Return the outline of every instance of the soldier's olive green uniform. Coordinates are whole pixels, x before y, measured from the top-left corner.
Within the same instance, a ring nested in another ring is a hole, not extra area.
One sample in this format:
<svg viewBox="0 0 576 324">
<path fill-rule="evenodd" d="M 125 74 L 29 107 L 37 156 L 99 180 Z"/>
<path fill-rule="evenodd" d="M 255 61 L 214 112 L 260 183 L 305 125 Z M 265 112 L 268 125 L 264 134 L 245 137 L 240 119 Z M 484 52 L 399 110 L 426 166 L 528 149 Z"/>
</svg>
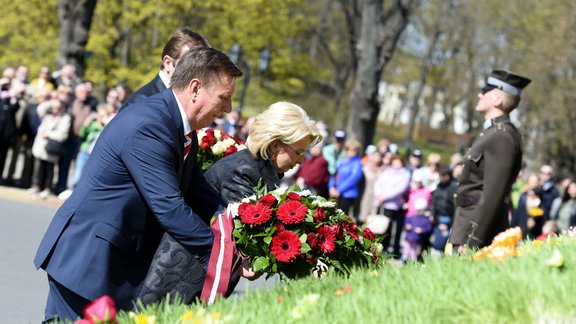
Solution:
<svg viewBox="0 0 576 324">
<path fill-rule="evenodd" d="M 460 245 L 465 244 L 471 248 L 488 246 L 497 234 L 509 227 L 508 212 L 508 198 L 511 187 L 521 169 L 522 151 L 522 143 L 521 136 L 515 126 L 511 123 L 508 114 L 492 120 L 493 124 L 481 133 L 464 157 L 464 169 L 458 180 L 458 190 L 455 198 L 457 206 L 450 241 L 453 245 Z"/>
</svg>

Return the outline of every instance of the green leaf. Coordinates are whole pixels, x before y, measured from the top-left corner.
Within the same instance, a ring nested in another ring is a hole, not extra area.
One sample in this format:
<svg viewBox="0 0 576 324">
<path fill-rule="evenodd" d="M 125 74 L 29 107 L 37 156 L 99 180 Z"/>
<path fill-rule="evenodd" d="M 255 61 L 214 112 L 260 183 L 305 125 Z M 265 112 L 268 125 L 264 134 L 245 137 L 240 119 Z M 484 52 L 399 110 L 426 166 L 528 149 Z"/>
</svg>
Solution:
<svg viewBox="0 0 576 324">
<path fill-rule="evenodd" d="M 266 269 L 269 265 L 269 259 L 266 257 L 259 257 L 255 259 L 252 265 L 254 271 L 261 271 Z"/>
<path fill-rule="evenodd" d="M 303 233 L 305 234 L 302 234 L 299 238 L 301 243 L 306 243 L 307 239 L 307 234 Z"/>
<path fill-rule="evenodd" d="M 270 244 L 270 243 L 272 239 L 272 237 L 270 236 L 266 237 L 263 239 L 263 241 L 264 243 L 269 244 Z"/>
<path fill-rule="evenodd" d="M 301 249 L 301 253 L 306 253 L 310 251 L 311 249 L 310 245 L 304 242 L 303 241 Z"/>
</svg>

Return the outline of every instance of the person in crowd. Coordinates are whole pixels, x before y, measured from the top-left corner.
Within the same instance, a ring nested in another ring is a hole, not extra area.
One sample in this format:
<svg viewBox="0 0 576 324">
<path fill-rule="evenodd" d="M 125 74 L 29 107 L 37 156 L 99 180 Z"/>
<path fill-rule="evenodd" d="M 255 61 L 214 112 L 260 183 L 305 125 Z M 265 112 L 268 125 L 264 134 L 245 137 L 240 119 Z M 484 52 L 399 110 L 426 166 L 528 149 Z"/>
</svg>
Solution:
<svg viewBox="0 0 576 324">
<path fill-rule="evenodd" d="M 556 223 L 559 231 L 563 232 L 567 230 L 572 226 L 576 226 L 576 182 L 572 181 L 568 186 L 561 199 L 556 213 L 552 214 L 552 218 Z"/>
<path fill-rule="evenodd" d="M 447 166 L 440 166 L 439 169 L 440 180 L 436 189 L 432 194 L 431 207 L 431 211 L 434 221 L 433 237 L 434 237 L 431 254 L 434 257 L 440 257 L 444 252 L 445 248 L 453 222 L 453 218 L 455 210 L 454 197 L 457 187 L 456 183 L 452 176 L 452 170 Z"/>
<path fill-rule="evenodd" d="M 20 108 L 20 104 L 17 96 L 12 87 L 11 80 L 5 77 L 0 78 L 0 180 L 2 179 L 4 167 L 6 163 L 8 150 L 10 149 L 16 138 L 18 128 L 16 120 L 16 113 Z"/>
<path fill-rule="evenodd" d="M 75 160 L 75 165 L 73 173 L 72 189 L 65 191 L 59 195 L 59 199 L 66 200 L 72 193 L 73 189 L 79 181 L 83 173 L 85 166 L 97 140 L 104 127 L 109 122 L 110 112 L 115 109 L 109 105 L 111 104 L 104 103 L 99 105 L 96 112 L 91 113 L 85 120 L 83 125 L 80 129 L 79 134 L 79 138 L 81 142 L 79 150 Z"/>
<path fill-rule="evenodd" d="M 421 260 L 422 253 L 425 246 L 425 241 L 429 239 L 433 227 L 431 218 L 429 215 L 428 206 L 429 206 L 428 202 L 425 198 L 421 197 L 414 200 L 414 213 L 411 215 L 406 217 L 404 224 L 405 238 L 405 244 L 403 248 L 401 260 L 404 262 L 409 261 L 416 261 Z"/>
<path fill-rule="evenodd" d="M 256 116 L 246 144 L 246 149 L 227 156 L 218 161 L 205 173 L 205 178 L 214 190 L 219 193 L 225 204 L 237 202 L 246 197 L 251 196 L 260 182 L 269 190 L 275 190 L 279 185 L 284 173 L 303 162 L 305 153 L 308 148 L 320 142 L 322 138 L 315 124 L 301 107 L 288 102 L 278 102 L 271 105 L 262 113 Z M 190 303 L 200 291 L 195 291 L 184 286 L 177 280 L 170 281 L 166 279 L 175 276 L 184 280 L 192 276 L 188 273 L 190 269 L 182 268 L 175 272 L 173 263 L 178 261 L 170 261 L 170 255 L 179 255 L 187 258 L 191 257 L 189 252 L 171 237 L 165 235 L 148 274 L 140 299 L 146 304 L 152 303 L 160 300 L 170 293 L 172 297 L 176 294 L 182 297 L 185 303 Z M 238 277 L 234 276 L 227 295 L 231 293 L 238 281 Z M 156 282 L 163 282 L 163 285 L 151 285 Z M 160 260 L 164 262 L 155 262 Z"/>
<path fill-rule="evenodd" d="M 391 144 L 390 140 L 386 138 L 383 138 L 379 140 L 376 146 L 378 151 L 380 154 L 380 156 L 384 155 L 385 153 L 390 151 L 390 144 Z"/>
<path fill-rule="evenodd" d="M 297 185 L 303 188 L 309 189 L 316 194 L 326 198 L 328 198 L 328 184 L 330 177 L 328 170 L 328 164 L 322 154 L 322 143 L 318 143 L 309 149 L 309 155 L 304 158 L 296 175 L 297 179 L 296 181 Z"/>
<path fill-rule="evenodd" d="M 523 238 L 535 239 L 541 232 L 542 227 L 544 223 L 543 212 L 541 205 L 541 190 L 539 186 L 539 176 L 535 172 L 528 175 L 525 185 L 519 198 L 517 208 L 515 209 L 510 222 L 510 227 L 520 227 L 523 234 Z"/>
<path fill-rule="evenodd" d="M 558 229 L 556 221 L 552 220 L 548 220 L 543 225 L 541 234 L 537 237 L 536 236 L 536 240 L 544 240 L 550 237 L 558 234 Z"/>
<path fill-rule="evenodd" d="M 169 87 L 171 78 L 173 75 L 176 66 L 183 54 L 188 50 L 196 46 L 210 47 L 208 40 L 201 35 L 190 29 L 186 28 L 181 28 L 175 32 L 165 45 L 161 55 L 161 59 L 160 70 L 154 79 L 139 89 L 128 98 L 118 110 L 121 111 L 131 104 L 140 101 L 145 98 L 153 95 Z"/>
<path fill-rule="evenodd" d="M 328 185 L 330 198 L 337 199 L 337 205 L 345 214 L 349 214 L 351 207 L 353 210 L 353 217 L 355 222 L 359 222 L 360 197 L 361 183 L 363 180 L 363 174 L 360 154 L 361 150 L 361 144 L 355 140 L 347 140 L 344 146 L 345 158 L 338 163 L 335 174 L 331 176 Z"/>
<path fill-rule="evenodd" d="M 243 74 L 225 54 L 213 48 L 195 47 L 185 53 L 174 71 L 171 87 L 146 100 L 130 105 L 125 113 L 120 113 L 104 128 L 84 169 L 84 173 L 72 194 L 57 211 L 40 244 L 34 260 L 35 267 L 45 269 L 48 276 L 49 290 L 45 313 L 45 320 L 71 321 L 80 316 L 85 306 L 98 297 L 109 294 L 120 311 L 132 309 L 164 232 L 172 237 L 194 255 L 194 262 L 187 264 L 201 273 L 206 269 L 213 241 L 213 233 L 209 226 L 210 219 L 222 206 L 221 198 L 208 185 L 195 161 L 198 143 L 191 141 L 190 132 L 210 125 L 217 114 L 230 111 L 236 78 Z"/>
<path fill-rule="evenodd" d="M 428 154 L 427 161 L 426 165 L 418 169 L 422 171 L 423 175 L 422 181 L 424 186 L 428 187 L 429 191 L 432 192 L 436 189 L 439 181 L 439 177 L 438 168 L 441 162 L 441 156 L 437 153 L 433 152 Z"/>
<path fill-rule="evenodd" d="M 382 243 L 384 247 L 384 252 L 388 250 L 391 241 L 392 225 L 394 225 L 394 238 L 392 248 L 393 256 L 399 258 L 401 255 L 400 250 L 400 242 L 405 216 L 403 208 L 407 191 L 409 191 L 411 174 L 404 166 L 404 161 L 400 155 L 393 155 L 391 159 L 391 166 L 382 170 L 378 176 L 374 184 L 374 195 L 375 199 L 374 204 L 378 209 L 382 205 L 385 215 L 389 217 L 391 221 L 384 236 Z"/>
<path fill-rule="evenodd" d="M 479 101 L 474 109 L 485 117 L 484 129 L 480 135 L 473 143 L 465 157 L 464 169 L 459 179 L 457 195 L 457 207 L 449 243 L 461 254 L 468 248 L 479 248 L 489 245 L 494 237 L 509 226 L 507 201 L 512 185 L 521 168 L 522 162 L 522 142 L 521 135 L 511 121 L 509 115 L 518 105 L 522 91 L 532 80 L 505 70 L 494 70 L 487 79 L 486 84 L 478 95 Z"/>
<path fill-rule="evenodd" d="M 32 153 L 38 162 L 34 186 L 30 192 L 34 194 L 38 193 L 42 199 L 46 199 L 51 193 L 51 189 L 54 172 L 54 168 L 60 158 L 59 154 L 50 153 L 46 150 L 46 146 L 49 139 L 64 143 L 69 134 L 71 123 L 71 116 L 66 113 L 65 103 L 57 99 L 52 99 L 45 105 L 38 106 L 38 115 L 41 120 L 32 148 Z"/>
<path fill-rule="evenodd" d="M 225 133 L 231 136 L 236 136 L 237 131 L 238 132 L 242 117 L 241 118 L 241 113 L 238 109 L 233 109 L 231 113 L 227 114 L 223 121 L 223 122 L 222 126 Z"/>
<path fill-rule="evenodd" d="M 118 97 L 117 99 L 118 101 L 117 110 L 119 110 L 121 106 L 122 107 L 127 98 L 129 91 L 126 85 L 122 83 L 120 83 L 113 88 L 118 92 Z"/>
<path fill-rule="evenodd" d="M 14 78 L 12 80 L 12 86 L 16 87 L 17 86 L 24 86 L 24 90 L 30 83 L 29 78 L 29 68 L 25 65 L 19 65 L 16 70 Z"/>
<path fill-rule="evenodd" d="M 76 73 L 76 69 L 74 65 L 70 64 L 64 64 L 61 69 L 52 73 L 52 78 L 56 84 L 56 87 L 62 87 L 60 86 L 67 87 L 73 89 L 81 82 L 81 80 Z"/>
<path fill-rule="evenodd" d="M 405 214 L 407 218 L 417 215 L 418 211 L 416 207 L 416 203 L 419 199 L 423 199 L 426 203 L 427 209 L 430 205 L 431 199 L 432 194 L 428 187 L 424 185 L 425 173 L 421 168 L 412 173 L 411 180 L 411 184 L 409 189 L 407 193 L 407 202 L 405 203 L 403 208 L 406 212 Z M 418 257 L 422 251 L 427 251 L 429 247 L 430 235 L 433 231 L 429 231 L 422 234 L 423 238 L 419 243 L 419 249 Z M 407 220 L 405 220 L 406 225 Z"/>
<path fill-rule="evenodd" d="M 15 181 L 21 188 L 29 188 L 32 186 L 34 171 L 34 167 L 36 159 L 32 153 L 32 148 L 40 123 L 40 118 L 38 115 L 38 107 L 42 104 L 52 99 L 54 91 L 45 89 L 41 89 L 37 94 L 36 98 L 29 104 L 27 106 L 21 124 L 21 132 L 25 139 L 23 146 L 23 151 L 24 161 L 19 184 Z M 54 96 L 56 98 L 55 93 Z"/>
<path fill-rule="evenodd" d="M 561 196 L 559 191 L 556 187 L 555 170 L 551 165 L 541 165 L 539 174 L 540 182 L 540 197 L 542 201 L 541 208 L 544 210 L 543 221 L 544 222 L 551 219 L 550 213 L 553 201 L 557 198 Z"/>
<path fill-rule="evenodd" d="M 42 66 L 39 71 L 38 77 L 32 80 L 28 88 L 29 94 L 33 101 L 37 98 L 42 90 L 53 91 L 56 89 L 54 82 L 51 77 L 51 72 L 49 66 Z"/>
<path fill-rule="evenodd" d="M 86 100 L 88 104 L 94 113 L 96 111 L 99 103 L 98 99 L 94 97 L 94 86 L 92 81 L 88 80 L 84 80 L 82 83 L 85 87 L 86 91 L 86 95 L 87 99 Z"/>
<path fill-rule="evenodd" d="M 328 170 L 331 176 L 335 175 L 338 163 L 344 159 L 345 155 L 344 144 L 346 140 L 346 132 L 343 130 L 336 130 L 333 134 L 334 140 L 331 144 L 324 145 L 322 153 L 328 164 Z"/>
<path fill-rule="evenodd" d="M 430 205 L 432 194 L 430 190 L 424 184 L 425 172 L 421 169 L 417 169 L 419 170 L 414 171 L 411 177 L 411 185 L 408 191 L 408 197 L 405 210 L 406 210 L 406 218 L 417 214 L 417 209 L 415 204 L 418 199 L 424 199 L 428 207 Z"/>
<path fill-rule="evenodd" d="M 359 220 L 361 223 L 365 223 L 369 215 L 377 213 L 374 207 L 374 184 L 381 170 L 382 160 L 380 151 L 375 147 L 371 150 L 369 145 L 365 151 L 367 159 L 366 162 L 363 166 L 364 182 L 364 186 L 362 191 L 360 207 Z"/>
<path fill-rule="evenodd" d="M 106 105 L 108 108 L 108 115 L 110 119 L 114 117 L 117 113 L 119 108 L 121 107 L 120 94 L 116 87 L 109 89 L 106 96 Z"/>
<path fill-rule="evenodd" d="M 417 170 L 423 167 L 422 158 L 423 160 L 423 152 L 418 149 L 414 149 L 408 158 L 408 164 L 406 168 L 410 173 L 411 174 L 416 170 Z"/>
<path fill-rule="evenodd" d="M 84 124 L 87 117 L 95 111 L 95 107 L 92 107 L 93 103 L 90 99 L 90 95 L 89 86 L 85 83 L 82 82 L 77 84 L 74 90 L 74 97 L 71 101 L 68 111 L 72 117 L 72 126 L 70 135 L 66 141 L 64 153 L 58 163 L 58 181 L 55 189 L 57 194 L 61 194 L 62 192 L 63 197 L 69 196 L 68 180 L 71 164 L 77 154 L 80 143 L 79 134 L 81 128 Z"/>
</svg>

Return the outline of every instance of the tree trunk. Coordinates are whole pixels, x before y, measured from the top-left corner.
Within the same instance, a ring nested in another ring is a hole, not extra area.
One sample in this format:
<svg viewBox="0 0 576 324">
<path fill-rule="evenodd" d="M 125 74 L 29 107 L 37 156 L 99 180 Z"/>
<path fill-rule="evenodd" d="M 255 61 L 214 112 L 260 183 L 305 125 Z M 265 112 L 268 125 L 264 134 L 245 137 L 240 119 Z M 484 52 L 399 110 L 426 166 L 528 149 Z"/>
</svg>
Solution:
<svg viewBox="0 0 576 324">
<path fill-rule="evenodd" d="M 73 64 L 76 68 L 76 72 L 79 77 L 83 76 L 85 68 L 85 62 L 86 52 L 85 48 L 88 41 L 90 27 L 97 0 L 58 0 L 58 7 L 57 11 L 60 24 L 60 45 L 58 58 L 57 62 L 60 67 L 66 64 Z"/>
<path fill-rule="evenodd" d="M 398 0 L 384 13 L 382 0 L 361 0 L 361 14 L 360 33 L 357 43 L 357 53 L 356 58 L 357 66 L 355 82 L 349 98 L 351 110 L 348 120 L 347 130 L 351 138 L 355 138 L 365 147 L 371 143 L 373 139 L 380 107 L 378 99 L 378 88 L 383 69 L 390 61 L 395 50 L 400 36 L 406 27 L 413 8 L 421 2 L 417 0 Z"/>
</svg>

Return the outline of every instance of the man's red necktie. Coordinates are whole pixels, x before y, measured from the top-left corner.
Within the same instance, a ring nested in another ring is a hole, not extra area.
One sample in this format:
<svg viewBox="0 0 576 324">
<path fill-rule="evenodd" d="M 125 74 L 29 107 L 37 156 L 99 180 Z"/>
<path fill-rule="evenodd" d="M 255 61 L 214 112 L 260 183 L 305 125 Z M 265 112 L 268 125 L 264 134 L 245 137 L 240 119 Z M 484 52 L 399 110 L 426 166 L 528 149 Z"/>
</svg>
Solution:
<svg viewBox="0 0 576 324">
<path fill-rule="evenodd" d="M 183 156 L 184 160 L 185 160 L 187 156 L 190 151 L 192 143 L 192 132 L 189 132 L 186 136 L 187 142 L 186 140 L 185 146 L 183 152 Z"/>
</svg>

